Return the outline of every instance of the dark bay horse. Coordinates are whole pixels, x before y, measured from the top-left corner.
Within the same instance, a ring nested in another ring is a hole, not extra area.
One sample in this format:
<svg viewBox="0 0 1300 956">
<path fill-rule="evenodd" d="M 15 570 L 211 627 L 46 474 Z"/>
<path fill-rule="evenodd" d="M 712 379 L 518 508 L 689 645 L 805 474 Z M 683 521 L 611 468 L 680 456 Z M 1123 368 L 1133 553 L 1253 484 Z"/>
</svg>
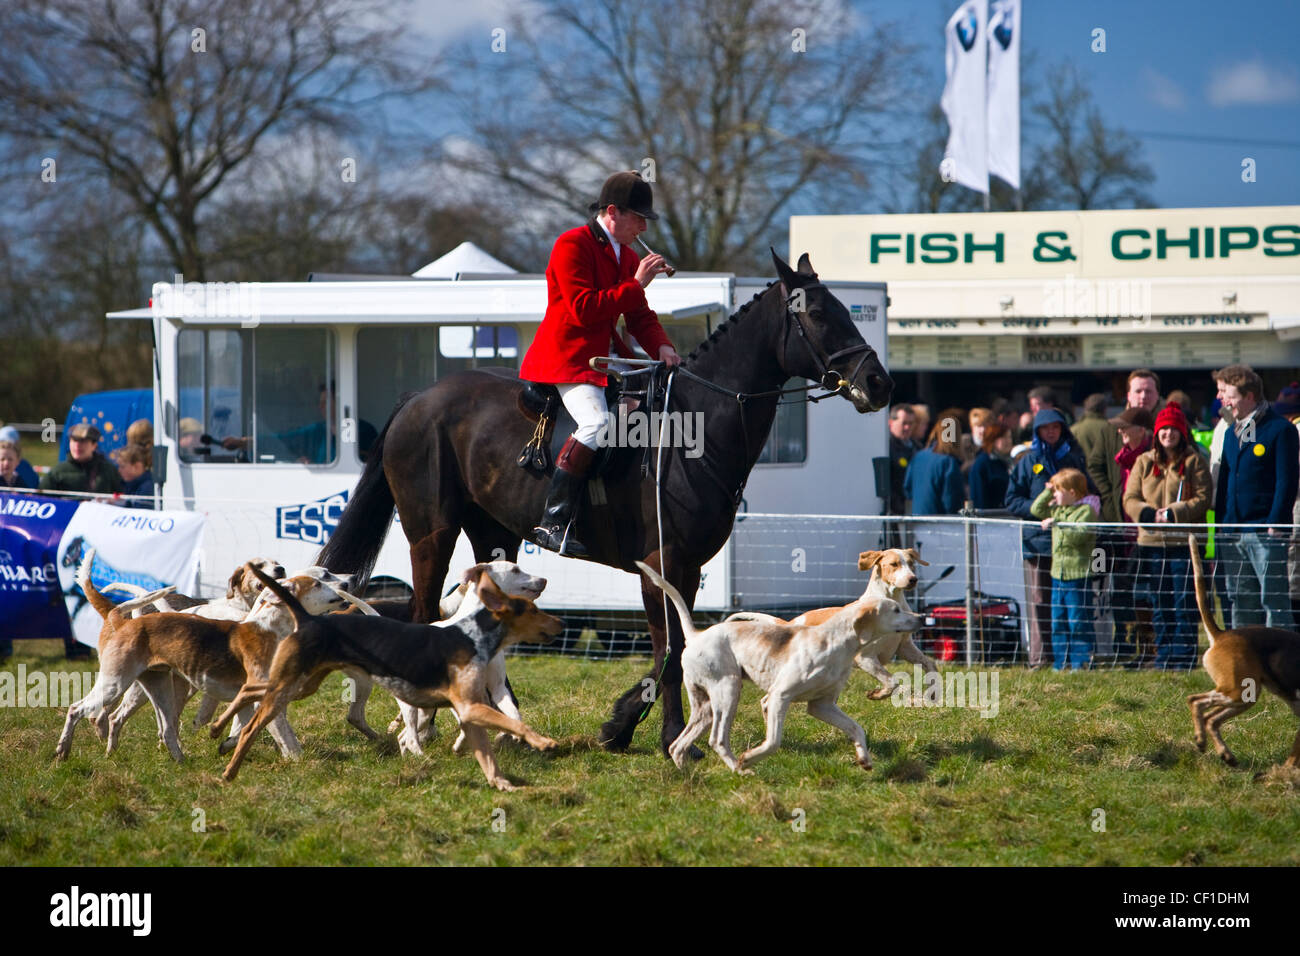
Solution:
<svg viewBox="0 0 1300 956">
<path fill-rule="evenodd" d="M 574 532 L 592 552 L 589 560 L 638 574 L 634 561 L 641 560 L 660 571 L 693 605 L 703 564 L 719 551 L 731 532 L 741 490 L 764 445 L 776 413 L 779 389 L 793 376 L 826 382 L 864 414 L 886 406 L 894 385 L 872 349 L 863 342 L 846 309 L 818 279 L 805 254 L 794 271 L 773 252 L 779 278 L 710 335 L 685 361 L 671 382 L 671 410 L 703 413 L 703 455 L 688 458 L 682 448 L 664 448 L 661 478 L 663 542 L 657 533 L 654 468 L 644 480 L 636 467 L 620 480 L 605 480 L 608 510 L 583 503 Z M 435 621 L 442 586 L 459 533 L 465 531 L 478 561 L 516 557 L 522 539 L 529 538 L 543 510 L 550 478 L 518 467 L 515 459 L 535 428 L 516 408 L 521 382 L 477 369 L 452 375 L 399 403 L 374 446 L 351 500 L 317 562 L 335 572 L 368 577 L 391 522 L 394 505 L 410 545 L 414 590 L 412 616 L 415 621 Z M 665 623 L 662 593 L 643 575 L 642 595 L 650 629 L 663 707 L 663 752 L 683 728 L 680 658 L 684 640 L 675 614 Z M 611 750 L 626 749 L 647 710 L 641 681 L 615 703 L 613 717 L 601 727 L 600 743 Z"/>
</svg>

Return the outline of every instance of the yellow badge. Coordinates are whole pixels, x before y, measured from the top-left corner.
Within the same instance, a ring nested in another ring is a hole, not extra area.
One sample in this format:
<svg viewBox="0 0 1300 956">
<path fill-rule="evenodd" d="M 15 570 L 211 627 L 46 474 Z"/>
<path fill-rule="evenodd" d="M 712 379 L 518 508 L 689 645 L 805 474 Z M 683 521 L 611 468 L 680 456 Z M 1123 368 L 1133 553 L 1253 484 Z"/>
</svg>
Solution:
<svg viewBox="0 0 1300 956">
<path fill-rule="evenodd" d="M 1265 446 L 1261 443 L 1256 443 L 1253 448 L 1253 454 L 1257 457 L 1263 457 L 1266 452 Z"/>
<path fill-rule="evenodd" d="M 1038 474 L 1043 470 L 1044 466 L 1042 463 L 1037 463 L 1033 465 L 1032 470 L 1034 474 Z"/>
<path fill-rule="evenodd" d="M 908 465 L 908 459 L 904 457 L 900 457 L 899 462 L 900 467 L 906 468 Z"/>
</svg>

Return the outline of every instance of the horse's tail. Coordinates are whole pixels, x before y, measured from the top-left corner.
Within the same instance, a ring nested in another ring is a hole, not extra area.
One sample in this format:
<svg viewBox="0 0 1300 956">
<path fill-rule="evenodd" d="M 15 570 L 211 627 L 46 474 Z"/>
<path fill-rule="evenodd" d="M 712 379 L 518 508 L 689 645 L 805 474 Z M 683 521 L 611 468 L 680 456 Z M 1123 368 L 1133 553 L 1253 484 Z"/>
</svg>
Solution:
<svg viewBox="0 0 1300 956">
<path fill-rule="evenodd" d="M 396 416 L 418 392 L 410 392 L 401 396 L 378 437 L 370 449 L 364 469 L 338 525 L 314 562 L 335 573 L 354 575 L 352 588 L 359 592 L 364 590 L 392 522 L 395 500 L 384 472 L 383 455 L 387 434 Z"/>
</svg>

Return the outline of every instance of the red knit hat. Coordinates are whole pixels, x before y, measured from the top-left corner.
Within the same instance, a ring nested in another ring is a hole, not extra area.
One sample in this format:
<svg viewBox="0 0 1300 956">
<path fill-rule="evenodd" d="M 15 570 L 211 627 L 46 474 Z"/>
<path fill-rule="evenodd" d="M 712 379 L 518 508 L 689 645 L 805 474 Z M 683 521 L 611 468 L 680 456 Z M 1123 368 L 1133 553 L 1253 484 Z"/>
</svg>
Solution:
<svg viewBox="0 0 1300 956">
<path fill-rule="evenodd" d="M 1181 432 L 1186 442 L 1190 443 L 1191 440 L 1187 421 L 1178 403 L 1172 402 L 1165 406 L 1156 416 L 1154 430 L 1158 433 L 1161 428 L 1172 427 Z"/>
</svg>

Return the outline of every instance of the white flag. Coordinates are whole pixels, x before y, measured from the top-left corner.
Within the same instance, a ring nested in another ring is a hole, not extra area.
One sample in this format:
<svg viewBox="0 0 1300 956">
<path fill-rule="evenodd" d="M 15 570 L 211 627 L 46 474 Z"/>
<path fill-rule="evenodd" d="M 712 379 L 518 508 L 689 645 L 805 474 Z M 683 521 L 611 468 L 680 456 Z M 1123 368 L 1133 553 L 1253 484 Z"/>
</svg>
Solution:
<svg viewBox="0 0 1300 956">
<path fill-rule="evenodd" d="M 940 102 L 949 122 L 950 134 L 941 170 L 944 181 L 953 181 L 982 193 L 988 193 L 988 171 L 986 81 L 988 46 L 986 39 L 987 17 L 987 0 L 967 0 L 949 20 L 945 31 L 947 82 Z"/>
<path fill-rule="evenodd" d="M 1020 188 L 1020 100 L 1019 63 L 1021 16 L 1021 0 L 991 0 L 988 28 L 988 123 L 988 172 L 999 177 L 1013 188 Z"/>
</svg>

